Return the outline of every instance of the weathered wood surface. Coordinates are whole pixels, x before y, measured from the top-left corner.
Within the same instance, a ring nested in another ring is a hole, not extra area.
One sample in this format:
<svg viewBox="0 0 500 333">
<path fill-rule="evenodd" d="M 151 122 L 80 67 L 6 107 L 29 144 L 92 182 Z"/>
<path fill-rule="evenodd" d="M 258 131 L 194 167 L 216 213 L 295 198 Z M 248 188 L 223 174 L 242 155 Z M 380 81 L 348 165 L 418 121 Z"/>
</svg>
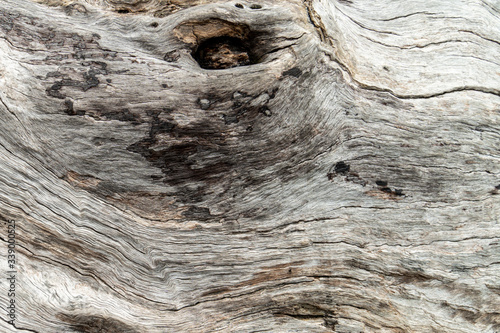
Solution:
<svg viewBox="0 0 500 333">
<path fill-rule="evenodd" d="M 500 2 L 494 0 L 400 1 L 378 0 L 238 1 L 91 0 L 4 0 L 0 1 L 0 215 L 17 222 L 18 279 L 16 328 L 6 323 L 7 284 L 2 274 L 0 331 L 11 332 L 500 332 L 500 66 Z M 248 57 L 240 52 L 231 61 L 252 61 L 256 64 L 222 69 L 202 69 L 191 54 L 210 37 L 240 38 L 248 49 Z M 3 272 L 7 251 L 1 250 Z M 6 249 L 6 232 L 1 236 Z"/>
</svg>

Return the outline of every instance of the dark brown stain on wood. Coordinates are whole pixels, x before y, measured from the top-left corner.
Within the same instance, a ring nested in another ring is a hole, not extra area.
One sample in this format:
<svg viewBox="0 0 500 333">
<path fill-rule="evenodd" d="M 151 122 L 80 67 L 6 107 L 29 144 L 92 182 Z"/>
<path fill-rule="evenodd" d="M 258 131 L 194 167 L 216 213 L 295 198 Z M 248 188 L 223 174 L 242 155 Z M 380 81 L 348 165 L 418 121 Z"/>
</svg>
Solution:
<svg viewBox="0 0 500 333">
<path fill-rule="evenodd" d="M 242 282 L 237 285 L 238 288 L 257 285 L 262 283 L 285 279 L 291 278 L 295 275 L 300 275 L 301 271 L 298 267 L 303 265 L 306 261 L 296 261 L 298 262 L 286 263 L 267 267 L 263 267 L 261 271 L 255 274 L 253 278 Z M 293 270 L 294 274 L 289 270 L 293 267 L 297 267 Z"/>
<path fill-rule="evenodd" d="M 175 194 L 189 202 L 196 202 L 201 200 L 205 187 L 211 183 L 215 183 L 224 178 L 234 166 L 235 161 L 231 157 L 233 149 L 227 142 L 223 130 L 214 123 L 199 122 L 180 127 L 175 121 L 167 121 L 159 119 L 159 113 L 155 111 L 152 115 L 151 128 L 147 137 L 127 147 L 129 151 L 140 154 L 153 165 L 161 169 L 164 176 L 162 182 L 174 186 L 180 186 L 188 182 L 195 182 L 201 185 L 195 190 L 189 190 L 185 188 L 180 188 Z M 161 142 L 165 143 L 159 148 L 155 147 Z M 198 166 L 199 162 L 203 165 Z"/>
<path fill-rule="evenodd" d="M 88 189 L 93 189 L 97 187 L 101 181 L 101 180 L 93 176 L 89 175 L 83 175 L 73 171 L 68 171 L 64 179 L 74 186 L 77 186 L 81 188 Z"/>
<path fill-rule="evenodd" d="M 290 69 L 282 73 L 283 78 L 285 76 L 300 77 L 302 75 L 302 71 L 301 69 L 297 67 L 294 67 Z"/>
<path fill-rule="evenodd" d="M 233 289 L 226 287 L 218 287 L 220 288 L 215 288 L 207 291 L 201 294 L 200 296 L 203 297 L 212 296 L 226 293 L 231 291 Z"/>
<path fill-rule="evenodd" d="M 140 332 L 131 326 L 120 321 L 112 318 L 96 315 L 78 315 L 72 314 L 60 313 L 55 316 L 64 322 L 68 323 L 71 329 L 79 333 L 137 333 Z"/>
<path fill-rule="evenodd" d="M 69 78 L 64 78 L 55 82 L 49 87 L 46 90 L 47 94 L 52 97 L 63 99 L 66 97 L 60 90 L 64 87 L 73 87 L 81 89 L 82 91 L 86 91 L 90 89 L 99 85 L 100 81 L 96 75 L 107 75 L 107 69 L 106 71 L 107 64 L 103 62 L 99 61 L 93 61 L 91 62 L 82 62 L 82 66 L 89 67 L 89 69 L 81 74 L 82 78 L 81 80 L 77 80 Z"/>
<path fill-rule="evenodd" d="M 6 40 L 14 46 L 29 52 L 35 52 L 29 50 L 37 50 L 37 52 L 50 51 L 50 56 L 55 60 L 57 56 L 63 57 L 69 54 L 75 59 L 96 58 L 112 58 L 116 56 L 116 53 L 101 48 L 98 42 L 100 36 L 95 33 L 83 35 L 73 32 L 60 30 L 55 26 L 49 26 L 30 16 L 6 13 L 0 13 L 0 29 L 5 35 Z M 54 62 L 49 58 L 44 60 L 37 60 L 33 63 L 55 64 L 60 66 L 60 63 Z"/>
<path fill-rule="evenodd" d="M 425 283 L 433 280 L 435 279 L 431 276 L 423 272 L 416 270 L 408 270 L 404 271 L 394 272 L 393 276 L 395 276 L 399 281 L 399 283 L 406 284 Z"/>
<path fill-rule="evenodd" d="M 182 214 L 187 218 L 194 219 L 200 221 L 205 221 L 209 220 L 213 218 L 213 215 L 210 214 L 210 212 L 209 208 L 205 207 L 195 206 L 189 206 L 188 209 Z"/>
<path fill-rule="evenodd" d="M 89 263 L 95 260 L 96 262 L 109 263 L 109 258 L 103 254 L 92 250 L 90 247 L 85 246 L 80 242 L 65 239 L 62 235 L 57 235 L 46 229 L 39 227 L 34 234 L 32 231 L 28 236 L 23 237 L 22 242 L 26 244 L 30 244 L 34 248 L 38 250 L 43 250 L 51 252 L 54 257 L 60 257 L 73 258 L 75 261 L 79 258 L 85 258 L 85 263 L 78 260 L 78 264 L 82 264 L 82 266 L 86 266 L 90 265 Z"/>
</svg>

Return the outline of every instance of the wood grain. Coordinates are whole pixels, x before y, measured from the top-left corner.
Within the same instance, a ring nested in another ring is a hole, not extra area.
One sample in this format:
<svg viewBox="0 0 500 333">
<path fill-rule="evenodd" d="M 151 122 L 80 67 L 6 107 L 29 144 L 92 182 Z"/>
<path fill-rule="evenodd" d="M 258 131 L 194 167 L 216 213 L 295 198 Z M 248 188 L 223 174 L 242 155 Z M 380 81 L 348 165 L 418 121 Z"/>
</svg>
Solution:
<svg viewBox="0 0 500 333">
<path fill-rule="evenodd" d="M 1 330 L 7 332 L 318 332 L 500 332 L 500 62 L 500 3 L 496 1 L 419 1 L 409 2 L 350 0 L 263 1 L 63 0 L 2 0 L 0 8 L 0 216 L 17 221 L 17 317 L 14 328 L 2 313 Z M 211 56 L 222 63 L 236 52 L 248 54 L 248 60 L 213 69 L 201 68 L 195 58 L 204 42 L 223 36 L 229 47 L 212 44 Z M 1 279 L 1 311 L 6 314 L 7 280 Z M 2 272 L 6 269 L 6 251 L 1 250 Z M 7 247 L 5 230 L 1 242 Z"/>
</svg>

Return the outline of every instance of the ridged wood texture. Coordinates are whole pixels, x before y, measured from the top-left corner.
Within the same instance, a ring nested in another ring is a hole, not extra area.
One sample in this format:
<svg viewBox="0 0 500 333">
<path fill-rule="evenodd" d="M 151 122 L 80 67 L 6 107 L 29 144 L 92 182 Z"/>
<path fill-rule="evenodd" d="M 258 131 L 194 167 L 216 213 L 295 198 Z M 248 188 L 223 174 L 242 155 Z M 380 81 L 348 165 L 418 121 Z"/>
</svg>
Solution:
<svg viewBox="0 0 500 333">
<path fill-rule="evenodd" d="M 425 0 L 409 1 L 371 0 L 245 1 L 81 0 L 1 0 L 0 11 L 0 215 L 17 223 L 17 328 L 6 323 L 7 279 L 0 279 L 1 332 L 71 332 L 401 332 L 500 333 L 500 2 L 495 0 Z M 253 64 L 223 69 L 202 69 L 193 57 L 199 44 L 217 36 L 242 40 L 254 59 Z M 1 270 L 6 271 L 7 232 L 2 224 Z"/>
</svg>

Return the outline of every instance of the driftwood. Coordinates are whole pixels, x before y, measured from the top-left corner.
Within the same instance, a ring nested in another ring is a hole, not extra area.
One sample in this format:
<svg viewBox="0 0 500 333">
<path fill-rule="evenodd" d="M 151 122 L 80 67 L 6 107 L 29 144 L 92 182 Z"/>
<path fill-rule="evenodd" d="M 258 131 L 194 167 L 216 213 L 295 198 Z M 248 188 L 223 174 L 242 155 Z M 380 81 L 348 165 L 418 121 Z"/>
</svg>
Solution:
<svg viewBox="0 0 500 333">
<path fill-rule="evenodd" d="M 395 2 L 386 0 L 228 1 L 188 0 L 1 0 L 0 7 L 0 213 L 3 219 L 0 332 L 433 332 L 500 332 L 500 3 L 496 0 Z M 9 296 L 7 275 L 8 221 L 15 224 L 15 296 Z M 15 319 L 8 317 L 10 300 L 15 298 Z"/>
</svg>

